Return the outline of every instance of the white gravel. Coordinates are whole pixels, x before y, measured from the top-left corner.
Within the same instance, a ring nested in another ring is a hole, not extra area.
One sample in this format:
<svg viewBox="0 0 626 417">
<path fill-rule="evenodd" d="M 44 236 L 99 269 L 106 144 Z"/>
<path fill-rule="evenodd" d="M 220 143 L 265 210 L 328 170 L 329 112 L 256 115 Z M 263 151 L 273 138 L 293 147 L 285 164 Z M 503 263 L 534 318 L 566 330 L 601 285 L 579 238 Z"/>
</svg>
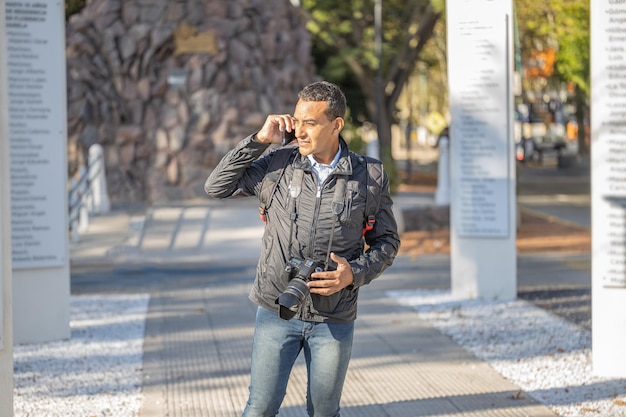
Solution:
<svg viewBox="0 0 626 417">
<path fill-rule="evenodd" d="M 14 350 L 14 417 L 116 417 L 137 416 L 141 405 L 142 362 L 145 321 L 149 299 L 149 295 L 107 295 L 103 296 L 72 296 L 70 309 L 71 323 L 71 339 L 66 341 L 16 346 Z"/>
<path fill-rule="evenodd" d="M 389 292 L 388 295 L 403 304 L 414 308 L 422 319 L 433 325 L 479 359 L 487 362 L 502 375 L 520 387 L 523 391 L 549 407 L 561 417 L 587 417 L 591 416 L 614 417 L 626 416 L 626 379 L 610 379 L 593 376 L 591 364 L 591 335 L 589 331 L 532 304 L 523 300 L 508 302 L 493 302 L 454 299 L 449 291 L 435 291 L 418 290 Z"/>
</svg>

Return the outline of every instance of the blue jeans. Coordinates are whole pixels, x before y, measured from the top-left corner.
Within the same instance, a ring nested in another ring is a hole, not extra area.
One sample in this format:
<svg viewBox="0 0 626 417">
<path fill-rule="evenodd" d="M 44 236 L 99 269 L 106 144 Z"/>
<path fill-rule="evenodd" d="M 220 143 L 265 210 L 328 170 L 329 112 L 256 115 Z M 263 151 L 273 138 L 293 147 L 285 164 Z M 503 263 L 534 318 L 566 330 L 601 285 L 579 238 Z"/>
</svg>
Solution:
<svg viewBox="0 0 626 417">
<path fill-rule="evenodd" d="M 307 397 L 307 410 L 309 417 L 339 417 L 339 405 L 343 386 L 351 354 L 354 328 L 354 323 L 323 323 L 305 322 L 295 319 L 287 321 L 280 318 L 278 313 L 259 307 L 257 311 L 252 355 L 250 391 L 248 401 L 242 417 L 272 417 L 276 415 L 284 398 L 290 373 L 295 361 L 301 350 L 304 350 L 308 378 Z"/>
</svg>

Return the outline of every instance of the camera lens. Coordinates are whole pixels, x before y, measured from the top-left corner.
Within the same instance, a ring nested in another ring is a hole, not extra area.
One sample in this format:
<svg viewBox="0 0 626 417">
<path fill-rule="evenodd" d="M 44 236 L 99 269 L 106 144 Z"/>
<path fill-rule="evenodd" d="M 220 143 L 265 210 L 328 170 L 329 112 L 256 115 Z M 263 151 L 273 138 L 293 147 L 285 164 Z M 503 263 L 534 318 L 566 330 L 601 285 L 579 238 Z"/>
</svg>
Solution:
<svg viewBox="0 0 626 417">
<path fill-rule="evenodd" d="M 299 278 L 294 278 L 289 283 L 284 292 L 279 295 L 277 302 L 279 305 L 279 314 L 282 319 L 288 320 L 294 317 L 298 310 L 302 302 L 309 292 L 308 286 L 307 286 L 305 281 Z"/>
</svg>

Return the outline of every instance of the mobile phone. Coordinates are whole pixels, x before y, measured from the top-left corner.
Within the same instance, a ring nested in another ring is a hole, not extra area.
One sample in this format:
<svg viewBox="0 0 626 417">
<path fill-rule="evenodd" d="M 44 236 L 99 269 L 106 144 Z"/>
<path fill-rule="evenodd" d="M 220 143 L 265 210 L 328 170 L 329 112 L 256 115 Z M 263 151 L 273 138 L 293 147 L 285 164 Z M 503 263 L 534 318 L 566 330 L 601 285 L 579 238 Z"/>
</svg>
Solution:
<svg viewBox="0 0 626 417">
<path fill-rule="evenodd" d="M 295 129 L 289 132 L 286 129 L 282 131 L 282 138 L 281 145 L 284 146 L 296 139 L 295 133 Z"/>
</svg>

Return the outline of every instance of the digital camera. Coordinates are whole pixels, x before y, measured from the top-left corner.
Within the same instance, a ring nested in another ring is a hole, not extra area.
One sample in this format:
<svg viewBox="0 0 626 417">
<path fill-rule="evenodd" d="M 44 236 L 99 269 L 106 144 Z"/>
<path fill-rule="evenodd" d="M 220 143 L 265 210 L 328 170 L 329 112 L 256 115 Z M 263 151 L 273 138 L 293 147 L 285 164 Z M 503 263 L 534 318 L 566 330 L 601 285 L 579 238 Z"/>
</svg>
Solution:
<svg viewBox="0 0 626 417">
<path fill-rule="evenodd" d="M 291 258 L 286 264 L 284 270 L 284 278 L 289 281 L 288 285 L 284 291 L 278 296 L 276 302 L 279 306 L 279 314 L 282 319 L 288 320 L 294 317 L 300 308 L 304 300 L 309 293 L 307 283 L 311 278 L 312 272 L 319 272 L 323 270 L 322 265 L 318 262 L 308 258 L 301 260 L 297 258 Z"/>
</svg>

